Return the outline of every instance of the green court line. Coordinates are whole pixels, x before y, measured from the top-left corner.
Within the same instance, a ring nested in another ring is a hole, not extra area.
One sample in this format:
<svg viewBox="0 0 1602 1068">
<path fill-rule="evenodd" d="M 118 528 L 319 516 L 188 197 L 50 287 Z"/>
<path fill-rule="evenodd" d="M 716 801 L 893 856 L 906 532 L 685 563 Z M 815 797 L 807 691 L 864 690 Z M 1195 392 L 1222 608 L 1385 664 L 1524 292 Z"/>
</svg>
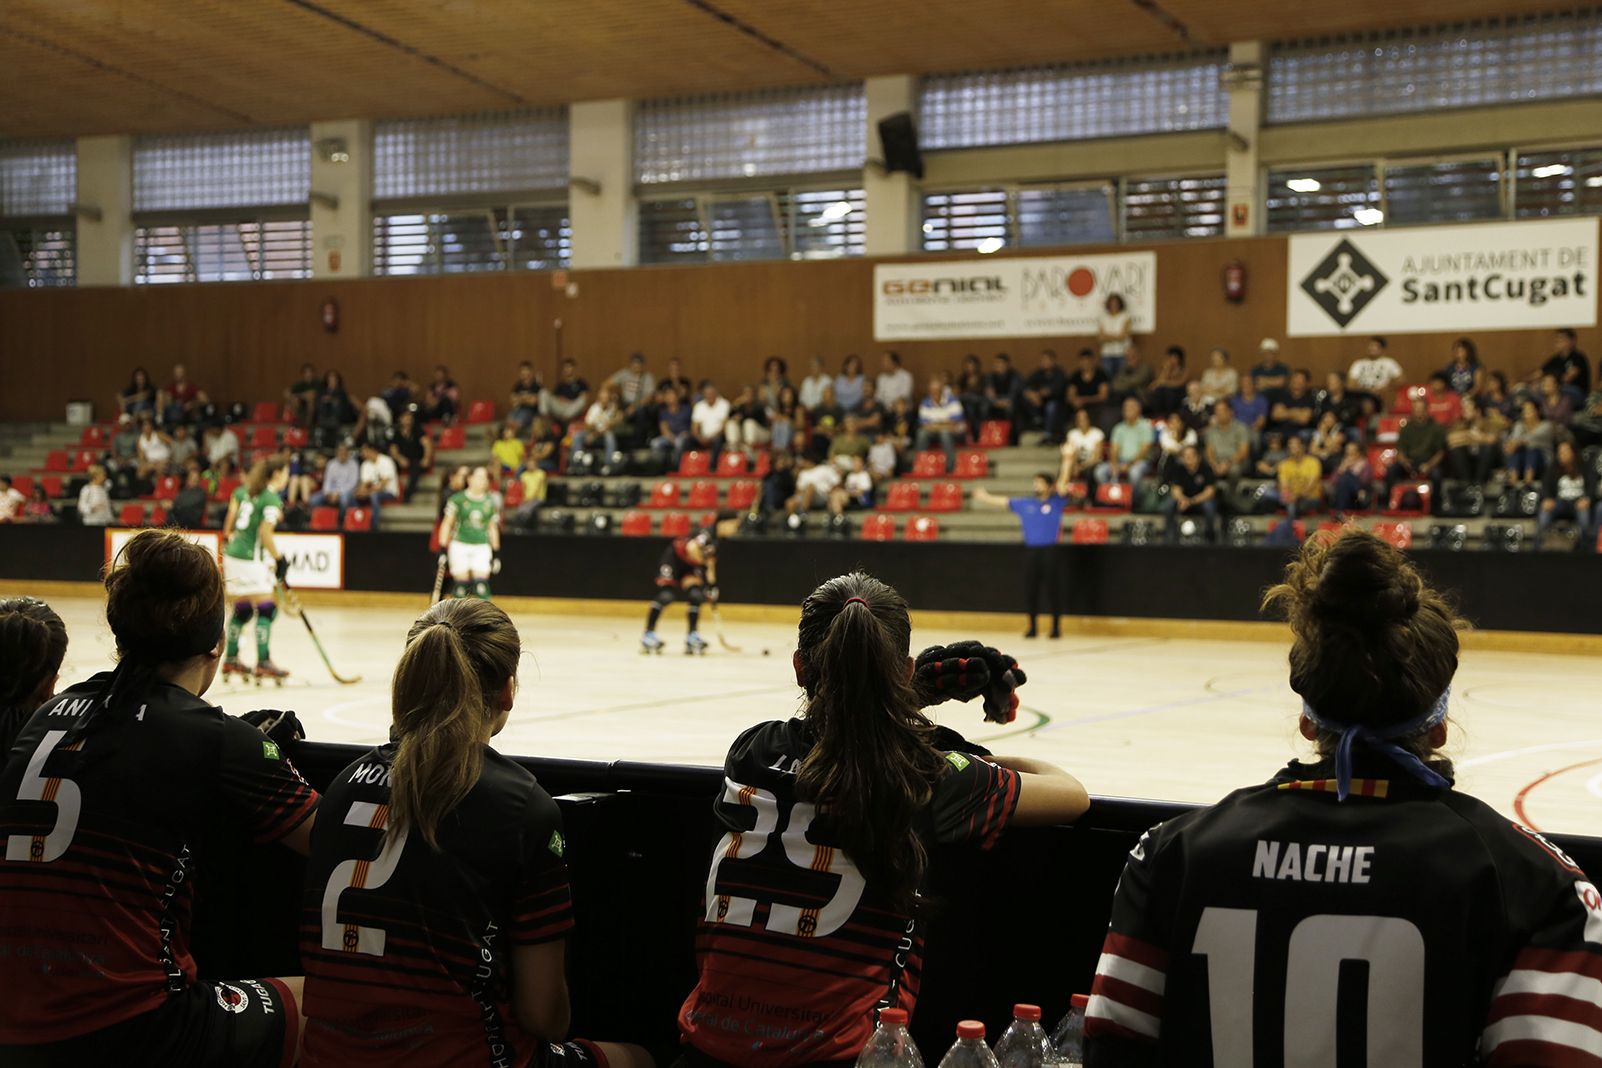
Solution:
<svg viewBox="0 0 1602 1068">
<path fill-rule="evenodd" d="M 998 734 L 990 735 L 973 739 L 974 741 L 987 745 L 991 742 L 1020 735 L 1033 733 L 1041 729 L 1051 722 L 1051 717 L 1047 714 L 1038 710 L 1021 706 L 1018 712 L 1036 717 L 1036 722 L 1029 726 L 1009 730 Z"/>
</svg>

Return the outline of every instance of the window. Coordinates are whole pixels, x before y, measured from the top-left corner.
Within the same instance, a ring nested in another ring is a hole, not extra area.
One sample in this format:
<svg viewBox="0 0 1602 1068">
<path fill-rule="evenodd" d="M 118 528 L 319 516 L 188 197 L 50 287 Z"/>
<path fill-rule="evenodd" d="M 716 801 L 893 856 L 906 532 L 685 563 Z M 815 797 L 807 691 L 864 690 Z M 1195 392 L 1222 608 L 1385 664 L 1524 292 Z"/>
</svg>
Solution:
<svg viewBox="0 0 1602 1068">
<path fill-rule="evenodd" d="M 928 251 L 950 251 L 964 249 L 998 250 L 1006 245 L 1010 236 L 1010 197 L 1006 189 L 927 192 L 923 199 L 923 250 Z"/>
<path fill-rule="evenodd" d="M 1267 179 L 1266 218 L 1268 232 L 1285 232 L 1353 228 L 1377 221 L 1371 213 L 1381 212 L 1378 173 L 1373 162 L 1353 165 L 1297 168 L 1270 171 Z"/>
<path fill-rule="evenodd" d="M 524 205 L 507 207 L 378 216 L 374 220 L 374 272 L 380 274 L 431 274 L 520 269 L 529 270 L 557 268 L 569 262 L 571 233 L 565 205 Z"/>
<path fill-rule="evenodd" d="M 1389 225 L 1477 221 L 1502 217 L 1502 160 L 1497 157 L 1421 163 L 1387 163 L 1384 169 L 1385 222 Z"/>
<path fill-rule="evenodd" d="M 251 281 L 307 277 L 310 273 L 311 253 L 310 223 L 306 220 L 271 220 L 216 224 L 180 224 L 137 226 L 135 232 L 136 282 L 151 284 L 194 282 Z"/>
<path fill-rule="evenodd" d="M 710 193 L 641 202 L 639 212 L 639 256 L 643 264 L 699 263 L 751 260 L 832 258 L 863 253 L 864 195 L 861 189 L 810 189 L 749 193 Z"/>
<path fill-rule="evenodd" d="M 1264 121 L 1277 123 L 1511 103 L 1602 94 L 1602 11 L 1594 9 L 1570 13 L 1505 19 L 1274 45 L 1269 58 Z"/>
<path fill-rule="evenodd" d="M 374 197 L 380 199 L 451 196 L 463 194 L 565 190 L 569 176 L 569 133 L 566 107 L 528 111 L 375 122 L 373 127 Z"/>
<path fill-rule="evenodd" d="M 1129 239 L 1150 240 L 1216 235 L 1223 231 L 1225 176 L 1219 175 L 1132 178 L 1053 184 L 1036 184 L 973 190 L 945 190 L 924 194 L 923 251 L 937 252 L 964 249 L 992 252 L 1004 247 L 1051 247 L 1084 244 L 1109 244 Z"/>
<path fill-rule="evenodd" d="M 1117 195 L 1115 186 L 1108 182 L 1095 185 L 1024 187 L 1016 191 L 1013 212 L 1015 241 L 1025 247 L 1117 242 L 1115 212 Z"/>
<path fill-rule="evenodd" d="M 306 128 L 294 128 L 216 134 L 143 136 L 135 139 L 133 149 L 133 211 L 139 213 L 244 207 L 307 205 L 310 191 L 310 145 Z"/>
<path fill-rule="evenodd" d="M 76 146 L 72 140 L 0 142 L 0 287 L 50 287 L 76 284 L 75 246 L 76 231 L 72 205 L 76 197 Z"/>
<path fill-rule="evenodd" d="M 698 182 L 860 170 L 866 156 L 866 103 L 863 85 L 859 83 L 812 89 L 782 90 L 642 102 L 635 111 L 634 126 L 636 180 L 642 184 Z"/>
<path fill-rule="evenodd" d="M 1584 149 L 1522 153 L 1516 156 L 1514 169 L 1515 213 L 1518 218 L 1537 218 L 1574 214 L 1602 214 L 1602 148 Z"/>
<path fill-rule="evenodd" d="M 937 149 L 1057 141 L 1222 128 L 1227 118 L 1227 96 L 1218 79 L 1227 55 L 1220 52 L 1156 59 L 1128 60 L 1057 67 L 940 75 L 924 78 L 920 91 L 920 141 L 924 148 Z"/>
<path fill-rule="evenodd" d="M 18 223 L 0 222 L 0 287 L 54 287 L 76 285 L 75 229 L 70 223 L 56 229 L 45 229 Z"/>
<path fill-rule="evenodd" d="M 1151 240 L 1217 236 L 1224 232 L 1226 189 L 1225 177 L 1220 174 L 1165 178 L 1134 178 L 1125 180 L 1123 212 L 1125 238 L 1131 240 Z"/>
</svg>

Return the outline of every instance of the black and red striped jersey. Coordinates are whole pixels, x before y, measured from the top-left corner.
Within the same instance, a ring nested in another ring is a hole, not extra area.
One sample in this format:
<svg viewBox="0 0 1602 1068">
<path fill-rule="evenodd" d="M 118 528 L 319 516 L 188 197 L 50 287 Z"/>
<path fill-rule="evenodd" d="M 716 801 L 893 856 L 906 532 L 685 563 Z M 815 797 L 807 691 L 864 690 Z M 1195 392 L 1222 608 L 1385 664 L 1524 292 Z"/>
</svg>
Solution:
<svg viewBox="0 0 1602 1068">
<path fill-rule="evenodd" d="M 203 877 L 208 846 L 230 840 L 279 841 L 316 809 L 317 797 L 275 743 L 253 727 L 173 684 L 154 682 L 135 708 L 99 710 L 100 721 L 87 734 L 70 734 L 77 719 L 103 700 L 113 675 L 104 672 L 51 698 L 25 724 L 0 774 L 0 839 L 6 843 L 0 885 L 0 1043 L 51 1042 L 82 1035 L 159 1008 L 170 994 L 186 989 L 196 976 L 189 938 L 194 881 Z"/>
<path fill-rule="evenodd" d="M 1399 1068 L 1602 1065 L 1602 899 L 1583 871 L 1537 833 L 1515 825 L 1472 796 L 1423 785 L 1381 758 L 1358 751 L 1349 800 L 1337 801 L 1334 763 L 1291 764 L 1268 783 L 1236 791 L 1211 808 L 1187 814 L 1149 830 L 1132 853 L 1120 881 L 1087 1012 L 1087 1066 L 1176 1065 L 1228 1068 L 1303 1068 L 1349 1063 Z"/>
<path fill-rule="evenodd" d="M 694 535 L 676 537 L 664 549 L 660 560 L 657 581 L 659 585 L 679 585 L 687 576 L 705 580 L 706 561 L 716 554 L 716 546 L 707 530 Z M 700 559 L 692 556 L 692 546 L 700 551 Z"/>
<path fill-rule="evenodd" d="M 915 917 L 894 908 L 885 895 L 868 884 L 850 857 L 835 845 L 828 818 L 796 796 L 795 773 L 812 746 L 811 731 L 802 719 L 762 723 L 741 734 L 726 759 L 724 789 L 715 804 L 716 817 L 726 833 L 714 851 L 706 884 L 705 912 L 696 932 L 700 979 L 679 1013 L 682 1038 L 706 1055 L 729 1064 L 768 1068 L 854 1058 L 870 1036 L 877 1007 L 913 1008 L 920 983 L 922 933 Z M 917 826 L 927 843 L 973 842 L 986 849 L 993 845 L 1017 808 L 1019 775 L 976 756 L 952 753 Z"/>
<path fill-rule="evenodd" d="M 406 831 L 388 832 L 389 777 L 396 749 L 393 743 L 371 750 L 339 774 L 324 796 L 321 815 L 313 831 L 301 935 L 307 1025 L 303 1064 L 437 1068 L 528 1065 L 537 1042 L 520 1027 L 511 1006 L 510 954 L 513 948 L 563 939 L 572 927 L 571 902 L 559 808 L 527 770 L 486 746 L 479 781 L 437 827 L 438 850 Z"/>
</svg>

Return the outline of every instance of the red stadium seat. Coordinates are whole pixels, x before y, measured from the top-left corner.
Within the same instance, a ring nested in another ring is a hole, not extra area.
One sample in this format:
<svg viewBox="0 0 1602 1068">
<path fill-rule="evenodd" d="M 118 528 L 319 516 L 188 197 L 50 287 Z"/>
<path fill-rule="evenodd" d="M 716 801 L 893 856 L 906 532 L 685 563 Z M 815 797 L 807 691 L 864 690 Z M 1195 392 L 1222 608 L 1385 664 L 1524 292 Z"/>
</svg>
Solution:
<svg viewBox="0 0 1602 1068">
<path fill-rule="evenodd" d="M 1388 503 L 1382 514 L 1392 517 L 1416 518 L 1429 515 L 1431 510 L 1431 485 L 1427 482 L 1401 482 L 1392 487 Z M 1416 495 L 1419 503 L 1416 507 L 1404 507 L 1403 503 L 1409 493 Z"/>
<path fill-rule="evenodd" d="M 181 487 L 180 479 L 173 475 L 165 475 L 156 480 L 153 497 L 162 501 L 170 501 L 176 498 Z"/>
<path fill-rule="evenodd" d="M 916 482 L 899 482 L 891 484 L 881 507 L 884 511 L 901 512 L 915 511 L 920 505 L 921 495 L 921 484 Z"/>
<path fill-rule="evenodd" d="M 339 527 L 339 508 L 332 506 L 318 506 L 312 510 L 308 526 L 311 531 L 337 531 Z"/>
<path fill-rule="evenodd" d="M 58 499 L 64 496 L 64 479 L 58 475 L 43 475 L 39 481 L 45 490 L 46 496 L 51 499 Z"/>
<path fill-rule="evenodd" d="M 466 448 L 466 434 L 464 428 L 457 426 L 441 428 L 437 441 L 437 448 L 441 450 L 459 450 Z"/>
<path fill-rule="evenodd" d="M 87 471 L 89 467 L 100 462 L 101 451 L 93 449 L 80 449 L 73 457 L 71 470 L 75 472 L 82 472 Z"/>
<path fill-rule="evenodd" d="M 988 474 L 988 456 L 984 451 L 976 449 L 966 449 L 958 452 L 956 468 L 952 474 L 954 478 L 963 479 L 985 478 Z"/>
<path fill-rule="evenodd" d="M 658 481 L 653 487 L 651 495 L 645 507 L 652 509 L 664 509 L 680 507 L 679 487 L 677 483 L 669 480 Z"/>
<path fill-rule="evenodd" d="M 367 507 L 352 507 L 346 511 L 344 519 L 343 528 L 346 532 L 366 532 L 372 530 L 373 522 L 372 512 Z"/>
<path fill-rule="evenodd" d="M 17 475 L 12 478 L 12 489 L 26 497 L 31 496 L 34 488 L 34 480 L 31 476 L 25 475 Z"/>
<path fill-rule="evenodd" d="M 1073 525 L 1071 533 L 1071 543 L 1080 545 L 1091 544 L 1107 544 L 1109 537 L 1108 523 L 1104 520 L 1100 519 L 1083 519 Z"/>
<path fill-rule="evenodd" d="M 65 472 L 71 470 L 70 462 L 68 454 L 65 450 L 50 450 L 47 454 L 44 470 L 54 472 Z"/>
<path fill-rule="evenodd" d="M 730 448 L 721 454 L 717 467 L 717 476 L 722 477 L 736 477 L 746 474 L 749 466 L 748 459 L 744 453 Z"/>
<path fill-rule="evenodd" d="M 521 505 L 525 498 L 525 491 L 521 479 L 512 478 L 508 483 L 503 492 L 503 507 L 507 509 L 515 508 Z"/>
<path fill-rule="evenodd" d="M 917 453 L 913 464 L 912 475 L 918 478 L 937 478 L 944 477 L 947 473 L 946 459 L 943 452 L 930 450 Z"/>
<path fill-rule="evenodd" d="M 719 514 L 715 511 L 708 511 L 700 514 L 696 519 L 696 524 L 698 528 L 711 529 L 715 529 Z"/>
<path fill-rule="evenodd" d="M 1398 388 L 1392 410 L 1393 414 L 1411 414 L 1413 401 L 1417 397 L 1428 400 L 1428 386 L 1421 384 L 1409 384 Z"/>
<path fill-rule="evenodd" d="M 168 521 L 168 510 L 163 506 L 158 504 L 152 510 L 148 521 L 148 525 L 154 527 L 163 527 L 167 525 Z"/>
<path fill-rule="evenodd" d="M 470 402 L 466 422 L 470 425 L 484 424 L 494 422 L 496 417 L 494 402 L 487 400 L 475 400 Z"/>
<path fill-rule="evenodd" d="M 308 444 L 309 436 L 305 428 L 297 426 L 290 426 L 285 429 L 283 437 L 283 444 L 290 448 L 304 448 Z"/>
<path fill-rule="evenodd" d="M 118 522 L 120 526 L 127 527 L 144 526 L 146 513 L 144 504 L 130 503 L 122 506 L 118 514 Z"/>
<path fill-rule="evenodd" d="M 1410 524 L 1403 522 L 1394 523 L 1383 522 L 1375 524 L 1372 532 L 1378 537 L 1390 543 L 1398 549 L 1405 550 L 1411 548 L 1413 540 L 1413 531 Z"/>
<path fill-rule="evenodd" d="M 1126 483 L 1104 483 L 1097 486 L 1094 503 L 1088 510 L 1102 512 L 1128 512 L 1132 509 L 1133 499 L 1133 487 Z"/>
<path fill-rule="evenodd" d="M 277 431 L 275 426 L 257 426 L 252 429 L 245 444 L 248 449 L 274 449 L 277 444 Z"/>
<path fill-rule="evenodd" d="M 1370 469 L 1370 477 L 1375 480 L 1382 479 L 1397 456 L 1397 450 L 1392 447 L 1384 447 L 1376 445 L 1370 447 L 1368 451 L 1368 461 Z"/>
<path fill-rule="evenodd" d="M 760 483 L 747 479 L 733 481 L 729 486 L 726 501 L 728 508 L 744 511 L 751 509 L 755 503 L 760 492 Z"/>
<path fill-rule="evenodd" d="M 1375 440 L 1381 444 L 1394 446 L 1398 440 L 1400 430 L 1406 422 L 1406 418 L 1393 415 L 1382 415 L 1377 422 L 1377 430 Z"/>
<path fill-rule="evenodd" d="M 211 500 L 226 502 L 230 500 L 234 492 L 243 483 L 240 477 L 231 477 L 220 479 L 211 496 Z"/>
<path fill-rule="evenodd" d="M 662 517 L 661 532 L 666 537 L 684 537 L 690 533 L 691 523 L 688 515 L 676 512 L 669 512 Z"/>
<path fill-rule="evenodd" d="M 765 477 L 771 469 L 772 456 L 769 451 L 764 450 L 757 453 L 755 463 L 751 473 L 758 478 Z"/>
<path fill-rule="evenodd" d="M 1069 503 L 1069 510 L 1076 510 L 1084 505 L 1089 495 L 1088 481 L 1074 481 L 1068 483 L 1066 497 Z"/>
<path fill-rule="evenodd" d="M 277 402 L 263 401 L 255 404 L 253 408 L 250 421 L 257 424 L 269 424 L 276 423 L 280 417 L 280 408 Z"/>
<path fill-rule="evenodd" d="M 636 510 L 631 510 L 624 513 L 620 525 L 620 531 L 622 535 L 635 537 L 648 536 L 652 533 L 652 517 L 647 513 Z"/>
<path fill-rule="evenodd" d="M 964 496 L 961 486 L 954 482 L 939 482 L 932 487 L 927 507 L 930 512 L 950 512 L 959 511 L 963 508 Z"/>
<path fill-rule="evenodd" d="M 104 448 L 108 444 L 110 435 L 106 427 L 99 425 L 92 425 L 84 428 L 79 444 L 84 447 Z"/>
<path fill-rule="evenodd" d="M 716 483 L 704 480 L 699 480 L 692 485 L 688 496 L 687 507 L 694 509 L 716 509 L 718 505 L 718 487 Z"/>
<path fill-rule="evenodd" d="M 1000 448 L 1008 446 L 1010 442 L 1011 426 L 1009 422 L 1002 420 L 989 420 L 980 424 L 978 445 L 982 448 Z"/>
<path fill-rule="evenodd" d="M 711 474 L 711 457 L 709 453 L 698 450 L 689 450 L 682 455 L 677 473 L 684 477 L 703 477 Z"/>
<path fill-rule="evenodd" d="M 916 516 L 907 520 L 904 537 L 906 541 L 927 542 L 937 540 L 939 535 L 939 522 L 934 516 Z"/>
<path fill-rule="evenodd" d="M 863 539 L 875 541 L 889 541 L 894 539 L 896 526 L 895 520 L 891 516 L 884 514 L 874 514 L 866 517 L 861 525 L 861 535 Z"/>
</svg>

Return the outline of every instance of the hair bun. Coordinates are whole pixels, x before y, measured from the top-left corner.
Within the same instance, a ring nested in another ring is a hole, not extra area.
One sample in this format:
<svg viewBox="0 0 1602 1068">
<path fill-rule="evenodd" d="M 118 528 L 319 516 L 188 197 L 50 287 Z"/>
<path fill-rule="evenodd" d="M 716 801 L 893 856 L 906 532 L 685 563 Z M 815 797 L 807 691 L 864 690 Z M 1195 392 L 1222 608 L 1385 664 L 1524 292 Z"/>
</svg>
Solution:
<svg viewBox="0 0 1602 1068">
<path fill-rule="evenodd" d="M 1341 538 L 1332 546 L 1323 569 L 1312 592 L 1312 607 L 1317 614 L 1338 619 L 1359 626 L 1383 626 L 1409 621 L 1419 612 L 1423 588 L 1420 576 L 1410 568 L 1397 568 L 1387 557 L 1400 551 L 1375 539 Z"/>
</svg>

